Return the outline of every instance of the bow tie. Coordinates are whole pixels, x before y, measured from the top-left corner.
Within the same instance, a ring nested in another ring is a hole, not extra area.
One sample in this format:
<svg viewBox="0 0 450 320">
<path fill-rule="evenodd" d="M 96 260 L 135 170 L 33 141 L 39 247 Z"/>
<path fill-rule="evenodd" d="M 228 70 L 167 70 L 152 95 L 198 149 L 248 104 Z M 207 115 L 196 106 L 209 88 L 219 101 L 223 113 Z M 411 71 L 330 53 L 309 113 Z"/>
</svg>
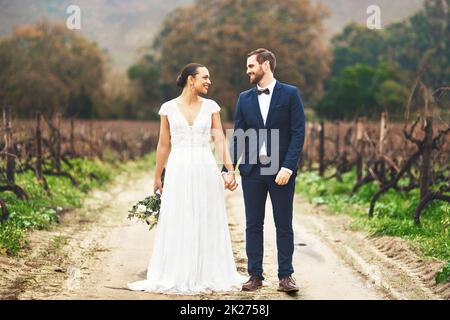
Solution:
<svg viewBox="0 0 450 320">
<path fill-rule="evenodd" d="M 263 93 L 268 95 L 270 94 L 270 90 L 267 88 L 263 90 L 259 90 L 257 89 L 258 96 L 259 95 L 263 94 Z"/>
</svg>

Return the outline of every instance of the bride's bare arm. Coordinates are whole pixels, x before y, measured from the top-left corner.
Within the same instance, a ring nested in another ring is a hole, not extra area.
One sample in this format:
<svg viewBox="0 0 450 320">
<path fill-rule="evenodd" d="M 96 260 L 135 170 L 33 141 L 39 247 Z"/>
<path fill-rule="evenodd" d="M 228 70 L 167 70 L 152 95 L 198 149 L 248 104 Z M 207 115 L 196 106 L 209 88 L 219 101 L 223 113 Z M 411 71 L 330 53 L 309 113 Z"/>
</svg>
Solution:
<svg viewBox="0 0 450 320">
<path fill-rule="evenodd" d="M 160 131 L 158 143 L 156 153 L 156 165 L 154 178 L 155 180 L 154 187 L 154 191 L 159 190 L 162 194 L 162 182 L 161 184 L 162 173 L 167 161 L 169 155 L 170 149 L 170 129 L 168 120 L 166 115 L 162 115 L 161 118 Z"/>
<path fill-rule="evenodd" d="M 231 159 L 224 133 L 219 112 L 212 113 L 212 137 L 220 160 L 224 165 L 228 171 L 234 171 L 233 165 Z"/>
<path fill-rule="evenodd" d="M 222 162 L 227 169 L 228 173 L 225 179 L 225 187 L 232 191 L 236 189 L 238 185 L 237 184 L 235 178 L 234 167 L 231 158 L 226 139 L 224 134 L 219 111 L 212 114 L 212 135 L 220 161 Z"/>
</svg>

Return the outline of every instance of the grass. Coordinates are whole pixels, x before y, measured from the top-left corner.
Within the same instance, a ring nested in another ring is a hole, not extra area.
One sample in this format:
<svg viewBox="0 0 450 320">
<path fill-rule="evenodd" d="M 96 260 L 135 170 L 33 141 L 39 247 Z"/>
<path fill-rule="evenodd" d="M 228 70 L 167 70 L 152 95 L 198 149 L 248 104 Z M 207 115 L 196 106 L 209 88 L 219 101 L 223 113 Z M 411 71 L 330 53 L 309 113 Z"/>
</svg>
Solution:
<svg viewBox="0 0 450 320">
<path fill-rule="evenodd" d="M 26 237 L 27 230 L 34 230 L 51 229 L 58 221 L 58 215 L 65 211 L 81 207 L 83 200 L 89 191 L 95 188 L 100 188 L 117 175 L 126 172 L 135 172 L 147 170 L 153 166 L 155 161 L 155 154 L 151 153 L 141 159 L 124 163 L 119 163 L 115 161 L 101 161 L 97 159 L 88 159 L 78 158 L 71 161 L 73 169 L 63 163 L 63 169 L 69 172 L 79 183 L 78 187 L 74 186 L 66 177 L 46 176 L 52 195 L 48 196 L 37 180 L 35 174 L 30 171 L 16 175 L 16 183 L 26 191 L 29 197 L 26 201 L 18 199 L 12 192 L 3 192 L 2 196 L 8 208 L 10 214 L 9 219 L 0 224 L 0 255 L 8 255 L 15 256 L 28 245 Z M 53 239 L 56 246 L 63 245 L 63 239 Z M 94 173 L 97 179 L 93 178 L 89 173 Z"/>
<path fill-rule="evenodd" d="M 65 236 L 61 236 L 57 235 L 59 236 L 54 236 L 52 239 L 51 244 L 54 250 L 58 250 L 62 248 L 68 243 L 69 239 L 69 238 Z"/>
<path fill-rule="evenodd" d="M 431 202 L 422 213 L 420 226 L 415 225 L 413 219 L 413 213 L 419 201 L 419 189 L 407 193 L 399 192 L 392 189 L 382 196 L 376 204 L 373 219 L 368 219 L 368 210 L 371 197 L 379 187 L 374 183 L 364 185 L 355 195 L 350 195 L 353 185 L 356 180 L 356 172 L 353 171 L 344 175 L 342 184 L 335 179 L 325 180 L 313 172 L 299 174 L 296 181 L 296 192 L 301 193 L 312 203 L 325 204 L 331 214 L 343 213 L 353 217 L 352 227 L 359 230 L 363 230 L 374 236 L 396 236 L 407 240 L 414 246 L 420 249 L 424 256 L 435 258 L 446 261 L 450 261 L 450 237 L 448 227 L 450 220 L 450 204 L 439 201 Z"/>
<path fill-rule="evenodd" d="M 445 266 L 444 267 L 441 272 L 439 272 L 436 276 L 436 281 L 437 283 L 441 283 L 450 282 L 450 261 L 447 262 L 449 263 Z"/>
</svg>

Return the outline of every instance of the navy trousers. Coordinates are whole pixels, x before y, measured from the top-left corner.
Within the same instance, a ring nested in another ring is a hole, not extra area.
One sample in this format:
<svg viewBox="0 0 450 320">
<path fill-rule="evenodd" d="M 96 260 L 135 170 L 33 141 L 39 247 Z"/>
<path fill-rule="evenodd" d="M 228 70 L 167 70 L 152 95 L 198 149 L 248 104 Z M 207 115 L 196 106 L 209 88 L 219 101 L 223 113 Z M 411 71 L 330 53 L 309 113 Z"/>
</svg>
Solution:
<svg viewBox="0 0 450 320">
<path fill-rule="evenodd" d="M 279 279 L 291 275 L 294 271 L 292 263 L 292 258 L 294 250 L 294 234 L 292 225 L 293 213 L 293 202 L 295 187 L 295 183 L 296 171 L 292 174 L 287 184 L 283 186 L 279 186 L 275 182 L 276 175 L 261 175 L 261 164 L 256 164 L 248 176 L 242 176 L 242 185 L 245 205 L 246 223 L 246 251 L 248 259 L 248 274 L 258 276 L 264 279 L 263 274 L 263 263 L 264 247 L 263 234 L 265 211 L 265 206 L 268 193 L 272 203 L 273 215 L 276 228 L 276 238 L 278 261 L 278 275 Z"/>
</svg>

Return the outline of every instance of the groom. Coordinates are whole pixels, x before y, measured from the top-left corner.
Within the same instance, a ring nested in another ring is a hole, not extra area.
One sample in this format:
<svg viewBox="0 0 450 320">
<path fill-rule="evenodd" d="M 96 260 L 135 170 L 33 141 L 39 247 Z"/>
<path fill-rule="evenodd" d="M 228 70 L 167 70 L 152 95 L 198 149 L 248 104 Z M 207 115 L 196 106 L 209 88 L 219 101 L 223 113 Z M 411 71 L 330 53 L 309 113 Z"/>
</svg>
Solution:
<svg viewBox="0 0 450 320">
<path fill-rule="evenodd" d="M 263 276 L 263 231 L 266 197 L 270 195 L 276 229 L 276 236 L 278 256 L 278 265 L 279 291 L 296 292 L 298 288 L 292 276 L 294 272 L 292 261 L 294 249 L 294 236 L 292 224 L 293 214 L 293 201 L 298 161 L 304 144 L 305 128 L 305 119 L 303 105 L 297 88 L 277 81 L 274 77 L 276 62 L 275 54 L 266 49 L 260 48 L 249 53 L 247 57 L 247 74 L 255 87 L 241 93 L 236 104 L 234 133 L 231 142 L 232 160 L 235 167 L 240 157 L 244 156 L 239 166 L 242 181 L 246 219 L 246 251 L 248 259 L 248 271 L 250 278 L 241 288 L 245 291 L 254 291 L 262 286 Z M 236 183 L 233 178 L 227 186 L 233 191 L 236 187 Z M 223 167 L 223 174 L 233 174 Z"/>
</svg>

